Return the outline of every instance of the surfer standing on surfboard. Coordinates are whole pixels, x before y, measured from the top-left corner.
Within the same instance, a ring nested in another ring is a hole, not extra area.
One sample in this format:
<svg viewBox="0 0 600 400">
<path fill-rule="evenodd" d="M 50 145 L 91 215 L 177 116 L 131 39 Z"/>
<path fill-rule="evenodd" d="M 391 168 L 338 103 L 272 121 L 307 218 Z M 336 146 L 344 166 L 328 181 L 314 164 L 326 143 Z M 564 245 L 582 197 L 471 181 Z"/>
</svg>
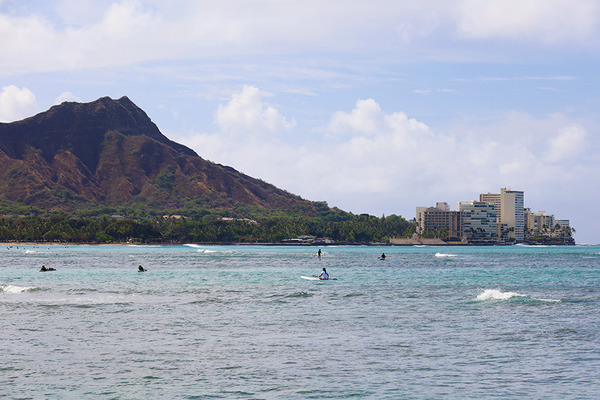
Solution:
<svg viewBox="0 0 600 400">
<path fill-rule="evenodd" d="M 329 278 L 329 276 L 326 270 L 326 268 L 323 268 L 323 269 L 320 275 L 319 274 L 319 279 L 322 280 L 328 280 Z"/>
<path fill-rule="evenodd" d="M 317 255 L 318 253 L 318 259 L 321 259 L 322 253 L 321 249 L 319 249 Z"/>
</svg>

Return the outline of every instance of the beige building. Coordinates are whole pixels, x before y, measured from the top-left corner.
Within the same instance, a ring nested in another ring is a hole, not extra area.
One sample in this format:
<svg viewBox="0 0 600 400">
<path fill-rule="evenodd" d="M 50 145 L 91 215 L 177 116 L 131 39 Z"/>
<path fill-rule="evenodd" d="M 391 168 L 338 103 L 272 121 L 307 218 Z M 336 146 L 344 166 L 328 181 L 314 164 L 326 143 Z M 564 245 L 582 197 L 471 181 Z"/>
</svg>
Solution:
<svg viewBox="0 0 600 400">
<path fill-rule="evenodd" d="M 524 230 L 532 232 L 535 228 L 534 212 L 532 212 L 530 208 L 525 208 L 524 211 Z"/>
<path fill-rule="evenodd" d="M 494 193 L 480 194 L 480 201 L 495 206 L 496 212 L 496 221 L 497 237 L 503 240 L 513 240 L 519 242 L 524 241 L 524 191 L 515 191 L 502 188 L 500 193 Z"/>
<path fill-rule="evenodd" d="M 524 225 L 526 229 L 530 234 L 534 232 L 539 232 L 552 229 L 556 224 L 555 220 L 554 215 L 548 214 L 544 211 L 536 212 L 538 213 L 533 212 L 527 207 L 524 212 Z"/>
<path fill-rule="evenodd" d="M 435 207 L 416 207 L 417 234 L 423 235 L 429 232 L 435 232 L 444 239 L 457 239 L 461 237 L 461 223 L 460 212 L 456 211 L 450 211 L 448 203 L 443 202 L 443 203 L 438 202 Z"/>
<path fill-rule="evenodd" d="M 541 230 L 545 228 L 552 229 L 555 225 L 555 219 L 553 214 L 547 214 L 544 210 L 539 212 L 533 215 L 535 229 Z"/>
</svg>

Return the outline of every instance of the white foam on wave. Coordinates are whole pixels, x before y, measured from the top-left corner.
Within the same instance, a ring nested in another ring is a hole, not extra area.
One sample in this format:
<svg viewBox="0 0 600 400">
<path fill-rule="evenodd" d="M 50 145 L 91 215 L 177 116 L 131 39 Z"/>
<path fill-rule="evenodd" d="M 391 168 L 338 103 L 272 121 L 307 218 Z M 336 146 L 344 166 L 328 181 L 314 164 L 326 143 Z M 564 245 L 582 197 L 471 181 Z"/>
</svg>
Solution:
<svg viewBox="0 0 600 400">
<path fill-rule="evenodd" d="M 491 300 L 506 300 L 510 299 L 514 297 L 527 297 L 527 296 L 519 293 L 513 292 L 503 292 L 497 289 L 487 289 L 478 295 L 476 299 L 480 301 Z"/>
<path fill-rule="evenodd" d="M 201 248 L 203 247 L 197 244 L 184 244 L 184 246 L 186 246 L 194 248 Z"/>
<path fill-rule="evenodd" d="M 440 253 L 439 252 L 435 254 L 435 257 L 442 258 L 448 258 L 457 257 L 458 255 L 456 254 Z"/>
<path fill-rule="evenodd" d="M 34 250 L 25 249 L 23 253 L 26 254 L 33 254 L 38 253 Z"/>
<path fill-rule="evenodd" d="M 222 254 L 233 254 L 238 252 L 235 250 L 222 250 L 202 249 L 198 249 L 197 252 L 203 254 L 217 254 L 215 253 Z"/>
<path fill-rule="evenodd" d="M 6 285 L 4 286 L 0 286 L 0 290 L 2 293 L 13 294 L 18 294 L 30 291 L 36 289 L 35 287 L 22 287 L 14 285 Z"/>
<path fill-rule="evenodd" d="M 549 299 L 537 298 L 531 297 L 527 295 L 514 292 L 503 292 L 498 289 L 486 289 L 481 293 L 477 296 L 476 300 L 481 301 L 506 300 L 514 298 L 529 298 L 533 300 L 545 302 L 561 302 L 561 299 Z"/>
</svg>

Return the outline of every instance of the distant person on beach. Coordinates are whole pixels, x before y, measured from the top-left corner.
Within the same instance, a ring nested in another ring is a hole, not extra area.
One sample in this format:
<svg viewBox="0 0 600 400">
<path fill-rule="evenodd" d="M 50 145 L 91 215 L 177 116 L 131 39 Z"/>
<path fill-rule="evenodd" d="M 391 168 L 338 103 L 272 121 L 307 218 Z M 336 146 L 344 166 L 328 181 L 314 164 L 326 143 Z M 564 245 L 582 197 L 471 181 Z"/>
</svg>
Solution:
<svg viewBox="0 0 600 400">
<path fill-rule="evenodd" d="M 318 253 L 318 259 L 321 259 L 322 253 L 321 249 L 319 249 L 317 255 Z"/>
<path fill-rule="evenodd" d="M 321 274 L 319 275 L 319 279 L 324 280 L 328 280 L 329 278 L 329 276 L 326 270 L 326 268 L 323 268 Z"/>
<path fill-rule="evenodd" d="M 380 257 L 381 260 L 385 260 L 386 256 L 385 253 L 382 253 L 382 255 Z"/>
<path fill-rule="evenodd" d="M 144 272 L 148 270 L 146 269 L 144 269 L 141 264 L 140 266 L 139 264 L 138 268 L 138 272 Z"/>
</svg>

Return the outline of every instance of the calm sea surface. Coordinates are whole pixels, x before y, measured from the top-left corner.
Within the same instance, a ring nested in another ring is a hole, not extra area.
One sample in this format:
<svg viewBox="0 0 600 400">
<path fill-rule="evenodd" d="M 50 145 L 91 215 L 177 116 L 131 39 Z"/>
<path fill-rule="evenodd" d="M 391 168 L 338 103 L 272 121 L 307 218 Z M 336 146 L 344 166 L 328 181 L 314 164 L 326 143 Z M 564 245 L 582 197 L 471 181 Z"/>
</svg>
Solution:
<svg viewBox="0 0 600 400">
<path fill-rule="evenodd" d="M 600 247 L 324 247 L 322 260 L 316 258 L 317 247 L 221 246 L 178 246 L 4 246 L 0 248 L 0 398 L 15 399 L 561 399 L 592 399 L 600 396 Z M 324 266 L 335 281 L 309 281 L 300 277 L 318 275 Z M 51 272 L 38 272 L 42 265 L 58 269 Z M 136 272 L 140 263 L 149 271 Z M 385 251 L 387 260 L 377 259 Z"/>
</svg>

